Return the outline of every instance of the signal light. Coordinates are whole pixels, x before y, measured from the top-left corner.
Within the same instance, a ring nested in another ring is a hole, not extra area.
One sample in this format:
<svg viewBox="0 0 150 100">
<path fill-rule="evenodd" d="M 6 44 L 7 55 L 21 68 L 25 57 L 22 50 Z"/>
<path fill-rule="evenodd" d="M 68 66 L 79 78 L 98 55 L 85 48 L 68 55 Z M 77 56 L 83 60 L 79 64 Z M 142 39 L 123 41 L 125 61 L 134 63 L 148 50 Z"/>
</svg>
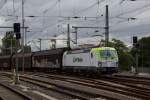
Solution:
<svg viewBox="0 0 150 100">
<path fill-rule="evenodd" d="M 14 32 L 16 35 L 16 39 L 20 39 L 21 38 L 20 29 L 20 23 L 14 23 L 13 26 Z"/>
<path fill-rule="evenodd" d="M 20 23 L 14 23 L 13 26 L 15 34 L 16 33 L 20 33 Z"/>
</svg>

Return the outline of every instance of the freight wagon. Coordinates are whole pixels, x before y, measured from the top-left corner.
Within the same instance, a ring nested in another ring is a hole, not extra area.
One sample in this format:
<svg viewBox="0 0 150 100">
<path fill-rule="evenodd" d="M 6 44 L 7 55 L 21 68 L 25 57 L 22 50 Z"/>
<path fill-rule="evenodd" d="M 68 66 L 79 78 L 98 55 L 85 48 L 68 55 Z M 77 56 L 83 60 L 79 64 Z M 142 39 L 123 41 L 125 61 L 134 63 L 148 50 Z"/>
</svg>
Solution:
<svg viewBox="0 0 150 100">
<path fill-rule="evenodd" d="M 23 61 L 24 59 L 24 68 L 26 70 L 31 70 L 32 66 L 32 53 L 27 53 L 21 54 L 23 53 L 17 53 L 19 54 L 14 54 L 11 59 L 12 63 L 12 66 L 11 66 L 13 70 L 16 66 L 16 57 L 18 59 L 17 63 L 18 61 L 18 69 L 20 70 L 24 69 L 21 67 L 23 66 Z M 23 58 L 23 57 L 24 57 L 25 58 Z"/>
<path fill-rule="evenodd" d="M 0 56 L 0 69 L 3 70 L 10 70 L 11 68 L 11 57 L 13 56 L 9 55 L 2 55 L 4 56 Z"/>
<path fill-rule="evenodd" d="M 55 70 L 61 71 L 62 67 L 62 58 L 64 51 L 66 51 L 67 48 L 59 48 L 57 49 L 46 50 L 44 51 L 34 52 L 32 58 L 32 70 L 42 71 L 46 71 Z"/>
</svg>

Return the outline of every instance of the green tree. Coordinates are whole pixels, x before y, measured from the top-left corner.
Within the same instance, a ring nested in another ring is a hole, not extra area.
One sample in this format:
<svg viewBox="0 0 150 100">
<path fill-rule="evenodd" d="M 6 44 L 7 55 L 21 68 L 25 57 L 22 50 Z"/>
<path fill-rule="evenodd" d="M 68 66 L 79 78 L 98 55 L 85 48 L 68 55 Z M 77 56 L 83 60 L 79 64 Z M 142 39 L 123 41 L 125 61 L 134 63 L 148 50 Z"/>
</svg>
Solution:
<svg viewBox="0 0 150 100">
<path fill-rule="evenodd" d="M 134 61 L 133 57 L 130 53 L 129 50 L 125 44 L 121 41 L 116 39 L 111 39 L 113 40 L 109 42 L 109 46 L 112 47 L 114 47 L 117 51 L 119 59 L 119 66 L 121 70 L 129 70 L 132 65 L 133 65 L 133 61 Z"/>
<path fill-rule="evenodd" d="M 20 43 L 18 42 L 16 42 L 16 37 L 15 39 L 14 35 L 12 31 L 8 31 L 10 32 L 6 32 L 6 33 L 2 40 L 2 45 L 1 50 L 3 55 L 8 55 L 15 52 L 16 47 L 17 45 L 16 44 L 20 45 Z"/>
<path fill-rule="evenodd" d="M 11 31 L 8 32 L 7 31 L 4 37 L 3 36 L 2 42 L 1 51 L 3 55 L 9 55 L 15 53 L 17 49 L 21 49 L 22 48 L 20 44 L 20 41 L 15 39 L 17 38 L 14 37 L 14 35 L 12 31 Z M 25 46 L 23 47 L 24 49 L 25 54 L 26 53 L 31 52 L 31 47 L 29 46 Z M 21 53 L 23 51 L 22 49 Z"/>
<path fill-rule="evenodd" d="M 142 66 L 146 67 L 150 67 L 150 37 L 144 37 L 138 40 L 139 46 L 138 52 L 139 58 L 139 67 Z M 132 51 L 132 53 L 135 57 L 135 52 L 133 48 Z"/>
</svg>

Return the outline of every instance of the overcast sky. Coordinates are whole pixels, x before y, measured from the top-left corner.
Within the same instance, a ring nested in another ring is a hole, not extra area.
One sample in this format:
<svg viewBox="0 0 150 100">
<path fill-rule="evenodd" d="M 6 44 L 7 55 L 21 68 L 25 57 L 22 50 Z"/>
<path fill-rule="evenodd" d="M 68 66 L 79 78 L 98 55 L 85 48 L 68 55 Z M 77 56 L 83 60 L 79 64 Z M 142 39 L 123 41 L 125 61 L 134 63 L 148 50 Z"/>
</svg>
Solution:
<svg viewBox="0 0 150 100">
<path fill-rule="evenodd" d="M 150 36 L 150 0 L 138 0 L 134 1 L 126 0 L 24 0 L 25 8 L 24 6 L 25 14 L 24 12 L 25 18 L 25 26 L 29 27 L 27 35 L 27 41 L 29 41 L 33 39 L 42 38 L 47 38 L 56 35 L 60 38 L 65 38 L 67 30 L 67 26 L 68 22 L 71 26 L 93 26 L 104 27 L 105 23 L 105 5 L 108 4 L 109 6 L 110 29 L 110 39 L 115 38 L 119 39 L 123 41 L 127 44 L 131 44 L 131 39 L 133 35 L 136 35 L 140 37 L 146 36 Z M 0 0 L 0 26 L 12 26 L 14 22 L 22 22 L 21 19 L 21 0 Z M 94 34 L 103 34 L 105 31 L 102 29 L 96 29 L 100 32 L 95 33 L 95 29 L 79 29 L 78 32 L 79 44 L 81 40 L 83 44 L 83 40 L 79 38 L 84 38 L 86 44 L 88 40 L 92 41 L 90 43 L 93 41 L 98 41 L 102 38 L 95 37 L 89 38 Z M 12 29 L 0 29 L 1 35 L 0 33 L 0 37 L 3 37 L 5 31 L 10 30 Z M 48 41 L 44 42 L 43 43 L 43 48 L 48 48 L 48 44 L 45 43 Z M 70 18 L 75 16 L 82 17 L 77 19 Z M 72 39 L 74 39 L 74 35 L 72 32 Z M 71 28 L 71 32 L 75 31 Z M 34 17 L 28 17 L 30 16 L 36 16 Z"/>
</svg>

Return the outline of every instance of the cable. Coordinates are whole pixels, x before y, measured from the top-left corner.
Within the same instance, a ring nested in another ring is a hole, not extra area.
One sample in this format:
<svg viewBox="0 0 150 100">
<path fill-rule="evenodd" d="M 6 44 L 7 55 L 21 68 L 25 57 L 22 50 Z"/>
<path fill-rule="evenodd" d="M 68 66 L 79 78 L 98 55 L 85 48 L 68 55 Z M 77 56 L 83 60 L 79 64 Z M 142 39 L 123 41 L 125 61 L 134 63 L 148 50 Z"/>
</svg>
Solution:
<svg viewBox="0 0 150 100">
<path fill-rule="evenodd" d="M 13 13 L 15 16 L 15 2 L 14 4 L 15 0 L 13 0 Z"/>
<path fill-rule="evenodd" d="M 73 15 L 77 15 L 90 9 L 94 7 L 99 3 L 101 2 L 96 2 L 94 3 L 88 7 L 83 9 L 78 12 L 77 12 Z M 102 0 L 100 1 L 104 1 L 106 0 Z"/>
<path fill-rule="evenodd" d="M 2 0 L 2 3 L 0 3 L 0 9 L 4 7 L 3 6 L 7 3 L 7 0 Z"/>
<path fill-rule="evenodd" d="M 55 6 L 56 8 L 56 6 L 59 2 L 59 0 L 57 0 L 53 5 L 43 11 L 44 15 L 45 14 L 50 10 L 48 9 L 52 10 Z"/>
<path fill-rule="evenodd" d="M 45 10 L 43 12 L 43 16 L 35 16 L 38 17 L 43 17 L 43 23 L 42 27 L 43 25 L 43 29 L 48 27 L 44 26 L 45 22 L 45 19 L 44 18 L 47 17 L 55 17 L 53 18 L 58 17 L 61 15 L 60 4 L 60 0 L 57 0 L 54 4 Z M 45 16 L 45 15 L 49 10 L 50 9 L 54 9 L 52 8 L 56 7 L 57 4 L 59 4 L 58 10 L 59 8 L 58 12 L 58 16 Z"/>
<path fill-rule="evenodd" d="M 61 0 L 58 0 L 58 16 L 61 16 L 61 4 L 60 6 Z"/>
<path fill-rule="evenodd" d="M 120 5 L 124 3 L 126 1 L 130 1 L 134 2 L 139 1 L 143 1 L 141 0 L 121 0 L 119 3 Z M 147 0 L 142 0 L 145 1 L 149 1 Z"/>
<path fill-rule="evenodd" d="M 147 4 L 137 9 L 132 10 L 124 13 L 119 14 L 116 16 L 109 19 L 118 18 L 116 17 L 120 18 L 119 17 L 127 14 L 134 13 L 138 12 L 139 13 L 135 15 L 143 14 L 141 13 L 144 12 L 140 10 L 146 9 L 148 9 L 150 7 L 150 3 Z M 130 20 L 125 20 L 127 21 L 120 21 L 115 24 L 126 22 Z M 144 10 L 144 11 L 145 11 L 146 10 Z M 129 19 L 129 18 L 128 17 L 128 19 Z M 114 26 L 115 26 L 115 25 L 114 24 Z"/>
<path fill-rule="evenodd" d="M 100 3 L 100 1 L 98 0 L 97 7 L 97 16 L 99 16 Z M 98 25 L 98 20 L 96 18 L 95 23 L 96 24 Z"/>
<path fill-rule="evenodd" d="M 150 7 L 150 3 L 148 4 L 142 6 L 142 7 L 129 11 L 122 13 L 119 14 L 112 17 L 110 17 L 110 21 L 111 20 L 115 18 L 118 18 L 119 17 L 127 14 L 134 13 L 145 8 L 146 8 Z M 119 21 L 119 23 L 124 22 L 126 21 Z M 99 20 L 101 21 L 97 21 L 100 22 L 104 20 Z M 140 14 L 141 14 L 141 13 L 140 12 Z M 128 21 L 128 20 L 127 19 L 127 21 Z"/>
<path fill-rule="evenodd" d="M 142 6 L 142 7 L 129 11 L 122 13 L 121 13 L 116 16 L 119 16 L 117 17 L 122 16 L 126 14 L 133 13 L 139 10 L 141 10 L 145 8 L 150 7 L 150 3 L 147 4 Z"/>
</svg>

